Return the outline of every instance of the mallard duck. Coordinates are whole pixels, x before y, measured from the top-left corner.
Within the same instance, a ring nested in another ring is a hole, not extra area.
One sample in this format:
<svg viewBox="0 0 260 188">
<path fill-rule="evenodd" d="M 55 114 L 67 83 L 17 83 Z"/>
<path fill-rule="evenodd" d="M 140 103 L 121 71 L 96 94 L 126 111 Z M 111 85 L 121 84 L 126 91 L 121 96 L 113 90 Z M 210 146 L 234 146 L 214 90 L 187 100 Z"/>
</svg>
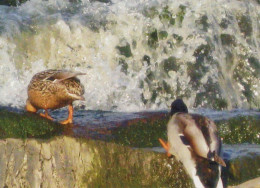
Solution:
<svg viewBox="0 0 260 188">
<path fill-rule="evenodd" d="M 224 186 L 220 177 L 221 173 L 220 166 L 226 166 L 224 160 L 220 157 L 221 147 L 221 140 L 217 132 L 217 128 L 213 121 L 208 118 L 201 115 L 195 114 L 189 114 L 188 109 L 182 99 L 177 99 L 172 103 L 170 112 L 171 118 L 168 123 L 167 127 L 167 131 L 168 141 L 167 143 L 161 139 L 159 139 L 161 144 L 167 152 L 168 156 L 174 155 L 176 158 L 182 162 L 187 172 L 193 180 L 196 188 L 199 187 L 215 187 L 220 188 Z"/>
<path fill-rule="evenodd" d="M 45 114 L 40 113 L 41 116 L 51 120 L 54 120 L 48 113 L 48 109 L 56 109 L 61 108 L 68 105 L 68 109 L 69 113 L 68 118 L 60 123 L 63 124 L 73 123 L 73 109 L 72 102 L 76 100 L 84 100 L 83 93 L 84 95 L 84 88 L 80 81 L 76 76 L 80 75 L 84 75 L 84 73 L 68 71 L 69 70 L 57 70 L 49 69 L 51 70 L 46 70 L 38 73 L 34 75 L 29 84 L 27 92 L 28 94 L 28 98 L 26 102 L 26 110 L 30 112 L 37 112 L 38 109 L 45 109 Z"/>
</svg>

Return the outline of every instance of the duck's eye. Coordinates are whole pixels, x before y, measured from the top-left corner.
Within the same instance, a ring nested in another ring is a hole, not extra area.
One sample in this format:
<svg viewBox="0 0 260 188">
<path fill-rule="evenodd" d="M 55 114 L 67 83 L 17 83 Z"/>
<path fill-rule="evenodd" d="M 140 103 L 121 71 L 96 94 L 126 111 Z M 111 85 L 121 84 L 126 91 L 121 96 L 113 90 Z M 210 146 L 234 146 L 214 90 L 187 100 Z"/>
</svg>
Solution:
<svg viewBox="0 0 260 188">
<path fill-rule="evenodd" d="M 50 77 L 46 80 L 54 81 L 56 79 L 54 77 Z"/>
</svg>

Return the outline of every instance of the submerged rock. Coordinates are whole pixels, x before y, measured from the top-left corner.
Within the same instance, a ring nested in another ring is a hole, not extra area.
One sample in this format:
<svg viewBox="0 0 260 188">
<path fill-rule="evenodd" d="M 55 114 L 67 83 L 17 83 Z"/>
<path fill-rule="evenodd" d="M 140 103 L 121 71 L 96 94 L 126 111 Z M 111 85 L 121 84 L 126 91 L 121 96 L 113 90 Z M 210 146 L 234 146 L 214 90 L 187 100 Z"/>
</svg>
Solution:
<svg viewBox="0 0 260 188">
<path fill-rule="evenodd" d="M 22 3 L 26 2 L 28 0 L 1 0 L 0 3 L 0 5 L 15 6 L 17 6 L 21 4 Z"/>
</svg>

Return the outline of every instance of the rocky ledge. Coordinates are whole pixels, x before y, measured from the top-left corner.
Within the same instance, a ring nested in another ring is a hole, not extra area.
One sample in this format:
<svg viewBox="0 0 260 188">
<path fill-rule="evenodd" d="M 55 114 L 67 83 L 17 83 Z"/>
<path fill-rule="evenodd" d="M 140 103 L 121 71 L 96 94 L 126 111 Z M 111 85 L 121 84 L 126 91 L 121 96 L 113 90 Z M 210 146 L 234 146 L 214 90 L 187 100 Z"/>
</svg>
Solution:
<svg viewBox="0 0 260 188">
<path fill-rule="evenodd" d="M 75 137 L 75 131 L 78 128 L 67 128 L 32 114 L 24 113 L 15 113 L 4 110 L 0 110 L 0 187 L 112 187 L 193 187 L 192 181 L 185 172 L 181 163 L 175 160 L 175 158 L 168 159 L 159 146 L 158 141 L 159 137 L 166 139 L 166 129 L 167 117 L 161 114 L 156 118 L 146 118 L 133 120 L 126 122 L 111 129 L 106 128 L 94 130 L 88 136 Z M 260 177 L 260 159 L 259 130 L 259 119 L 250 117 L 239 117 L 239 118 L 217 123 L 219 129 L 224 142 L 224 158 L 228 166 L 223 171 L 223 178 L 225 185 L 237 185 L 254 178 Z M 91 136 L 93 132 L 100 135 L 104 134 L 103 140 L 95 139 Z M 256 181 L 248 182 L 257 186 Z"/>
<path fill-rule="evenodd" d="M 165 155 L 160 153 L 139 149 L 133 149 L 115 144 L 98 141 L 78 139 L 65 136 L 61 136 L 54 138 L 45 140 L 39 139 L 28 139 L 24 140 L 8 138 L 0 141 L 0 187 L 75 187 L 130 187 L 151 186 L 162 187 L 166 186 L 175 187 L 192 187 L 192 182 L 184 171 L 181 164 L 174 159 L 167 159 Z"/>
</svg>

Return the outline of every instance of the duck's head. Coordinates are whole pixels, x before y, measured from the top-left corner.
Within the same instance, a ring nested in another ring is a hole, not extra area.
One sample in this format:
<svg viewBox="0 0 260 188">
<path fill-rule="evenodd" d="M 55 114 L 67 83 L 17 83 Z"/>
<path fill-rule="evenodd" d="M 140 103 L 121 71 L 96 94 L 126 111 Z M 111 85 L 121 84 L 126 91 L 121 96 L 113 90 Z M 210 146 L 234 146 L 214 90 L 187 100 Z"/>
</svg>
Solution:
<svg viewBox="0 0 260 188">
<path fill-rule="evenodd" d="M 183 101 L 182 99 L 176 99 L 176 100 L 172 102 L 171 106 L 171 110 L 170 114 L 171 116 L 174 115 L 174 114 L 179 112 L 188 113 L 188 109 L 186 105 Z"/>
</svg>

